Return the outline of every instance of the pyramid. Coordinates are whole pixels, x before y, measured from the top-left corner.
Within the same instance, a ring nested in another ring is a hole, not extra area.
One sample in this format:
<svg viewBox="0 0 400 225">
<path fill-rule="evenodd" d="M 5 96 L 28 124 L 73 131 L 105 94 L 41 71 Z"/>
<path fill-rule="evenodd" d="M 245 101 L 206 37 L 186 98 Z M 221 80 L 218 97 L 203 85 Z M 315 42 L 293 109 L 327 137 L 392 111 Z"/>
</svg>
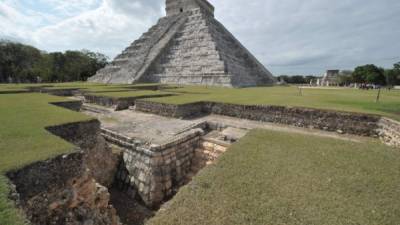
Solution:
<svg viewBox="0 0 400 225">
<path fill-rule="evenodd" d="M 158 22 L 114 59 L 112 63 L 97 72 L 95 76 L 89 78 L 88 82 L 93 82 L 113 84 L 126 84 L 150 82 L 155 83 L 199 85 L 208 85 L 232 87 L 243 87 L 275 84 L 276 81 L 272 74 L 218 21 L 214 18 L 214 7 L 206 0 L 166 0 L 166 17 L 161 18 Z"/>
</svg>

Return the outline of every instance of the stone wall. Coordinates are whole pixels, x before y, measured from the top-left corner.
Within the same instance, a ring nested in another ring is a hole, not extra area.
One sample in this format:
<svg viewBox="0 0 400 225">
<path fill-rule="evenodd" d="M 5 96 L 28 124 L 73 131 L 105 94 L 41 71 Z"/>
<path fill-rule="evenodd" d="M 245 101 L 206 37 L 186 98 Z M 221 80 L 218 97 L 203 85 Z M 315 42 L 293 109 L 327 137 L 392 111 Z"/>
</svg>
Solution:
<svg viewBox="0 0 400 225">
<path fill-rule="evenodd" d="M 26 89 L 30 92 L 36 92 L 45 93 L 58 96 L 72 96 L 79 92 L 79 88 L 67 88 L 61 89 L 63 88 L 53 89 L 50 88 L 54 86 L 48 85 L 45 85 L 41 86 L 37 86 L 29 87 Z"/>
<path fill-rule="evenodd" d="M 65 108 L 70 110 L 79 112 L 81 109 L 82 105 L 82 101 L 68 101 L 66 102 L 56 102 L 50 103 L 50 104 L 61 107 Z"/>
<path fill-rule="evenodd" d="M 208 107 L 206 107 L 207 103 L 203 102 L 199 102 L 187 104 L 179 105 L 161 103 L 155 102 L 151 102 L 143 100 L 137 100 L 136 103 L 136 110 L 143 112 L 155 114 L 168 117 L 181 118 L 189 118 L 199 116 L 210 113 Z"/>
<path fill-rule="evenodd" d="M 127 98 L 121 99 L 123 98 L 118 98 L 103 96 L 92 95 L 88 94 L 83 94 L 86 103 L 95 104 L 102 106 L 108 107 L 112 108 L 116 110 L 122 110 L 126 109 L 135 104 L 135 98 Z"/>
<path fill-rule="evenodd" d="M 343 134 L 351 134 L 363 136 L 377 136 L 377 122 L 380 118 L 378 116 L 363 114 L 324 110 L 295 107 L 273 106 L 266 106 L 262 105 L 256 106 L 237 105 L 231 104 L 213 103 L 208 105 L 211 107 L 210 113 L 252 120 L 275 123 L 290 125 L 298 127 L 310 128 L 336 132 Z"/>
<path fill-rule="evenodd" d="M 15 187 L 18 194 L 17 201 L 31 222 L 38 225 L 47 224 L 74 225 L 99 224 L 100 225 L 117 225 L 119 220 L 115 210 L 109 203 L 109 195 L 107 187 L 113 182 L 117 167 L 120 159 L 118 155 L 112 153 L 105 141 L 100 135 L 100 124 L 98 120 L 88 120 L 90 121 L 78 122 L 45 128 L 50 132 L 76 145 L 76 151 L 72 153 L 55 157 L 44 161 L 34 163 L 18 170 L 10 171 L 7 175 Z"/>
<path fill-rule="evenodd" d="M 39 225 L 47 224 L 76 225 L 94 224 L 101 225 L 115 225 L 119 224 L 115 209 L 109 203 L 109 196 L 107 188 L 97 183 L 90 175 L 90 171 L 86 166 L 84 162 L 84 153 L 81 151 L 70 154 L 61 156 L 45 161 L 36 163 L 17 171 L 11 172 L 7 174 L 9 178 L 15 186 L 19 199 L 19 204 L 32 224 Z"/>
<path fill-rule="evenodd" d="M 138 99 L 147 98 L 153 98 L 170 96 L 173 94 L 166 94 L 154 95 L 135 97 L 127 97 L 121 98 L 104 96 L 100 96 L 88 94 L 83 94 L 86 103 L 95 104 L 102 106 L 108 107 L 112 108 L 117 111 L 122 110 L 128 109 L 130 107 L 135 105 L 135 103 Z"/>
<path fill-rule="evenodd" d="M 385 118 L 381 118 L 379 122 L 379 135 L 382 141 L 387 144 L 391 146 L 398 147 L 400 147 L 400 123 L 391 119 Z"/>
<path fill-rule="evenodd" d="M 118 186 L 129 194 L 133 199 L 137 193 L 147 206 L 152 207 L 157 207 L 165 200 L 173 195 L 178 188 L 185 184 L 187 176 L 190 171 L 194 152 L 198 145 L 203 132 L 201 129 L 194 129 L 180 136 L 173 140 L 170 140 L 167 144 L 147 146 L 129 138 L 109 131 L 104 134 L 107 140 L 123 148 L 124 148 L 123 159 L 122 163 L 116 176 L 118 182 Z"/>
<path fill-rule="evenodd" d="M 377 129 L 378 127 L 377 123 L 380 118 L 379 116 L 364 114 L 315 109 L 295 107 L 274 106 L 260 105 L 241 105 L 221 103 L 206 102 L 202 102 L 179 105 L 171 105 L 146 101 L 138 101 L 136 105 L 136 110 L 166 116 L 180 118 L 190 117 L 202 114 L 215 114 L 259 121 L 283 124 L 299 127 L 310 128 L 356 135 L 377 137 L 378 133 Z"/>
</svg>

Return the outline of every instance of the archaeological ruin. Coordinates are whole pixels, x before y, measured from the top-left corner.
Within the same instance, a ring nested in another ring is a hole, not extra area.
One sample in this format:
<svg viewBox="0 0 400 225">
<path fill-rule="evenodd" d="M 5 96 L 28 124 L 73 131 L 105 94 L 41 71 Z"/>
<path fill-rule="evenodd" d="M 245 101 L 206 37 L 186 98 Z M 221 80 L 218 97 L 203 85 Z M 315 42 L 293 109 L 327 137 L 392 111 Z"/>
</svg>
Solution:
<svg viewBox="0 0 400 225">
<path fill-rule="evenodd" d="M 37 87 L 29 91 L 70 97 L 69 101 L 50 103 L 56 106 L 83 113 L 94 119 L 88 121 L 47 127 L 47 131 L 68 141 L 78 147 L 76 152 L 56 157 L 43 162 L 38 162 L 7 174 L 13 188 L 12 198 L 25 213 L 32 224 L 86 224 L 87 220 L 99 225 L 117 225 L 120 218 L 125 225 L 138 224 L 153 216 L 160 206 L 174 197 L 181 187 L 189 183 L 196 174 L 208 165 L 214 164 L 223 153 L 229 151 L 229 147 L 254 129 L 263 129 L 321 136 L 344 140 L 357 140 L 364 137 L 380 139 L 388 145 L 400 147 L 400 123 L 387 118 L 375 115 L 306 108 L 262 105 L 244 105 L 213 102 L 198 102 L 178 105 L 154 102 L 137 98 L 117 99 L 99 96 L 95 98 L 84 90 L 76 89 L 46 89 L 46 87 Z M 172 88 L 164 85 L 143 86 L 149 90 Z"/>
<path fill-rule="evenodd" d="M 275 84 L 275 79 L 269 71 L 214 17 L 214 7 L 206 0 L 166 0 L 166 17 L 162 18 L 148 31 L 116 57 L 112 63 L 89 79 L 90 82 L 117 84 L 130 84 L 138 82 L 146 82 L 176 84 L 211 85 L 233 87 L 243 87 Z"/>
<path fill-rule="evenodd" d="M 85 116 L 89 120 L 45 127 L 45 131 L 71 143 L 75 151 L 6 172 L 11 188 L 10 198 L 33 225 L 53 224 L 58 225 L 131 225 L 142 224 L 151 217 L 170 200 L 204 168 L 217 162 L 224 153 L 231 153 L 229 147 L 254 129 L 264 129 L 302 134 L 308 134 L 336 139 L 357 141 L 366 138 L 375 139 L 395 148 L 400 148 L 400 123 L 381 115 L 313 108 L 290 106 L 234 104 L 211 99 L 179 104 L 153 101 L 148 99 L 173 96 L 180 94 L 169 89 L 179 89 L 180 85 L 165 85 L 170 84 L 209 85 L 228 87 L 245 87 L 275 84 L 275 78 L 225 27 L 214 18 L 214 7 L 206 0 L 166 0 L 166 17 L 161 18 L 152 28 L 114 59 L 112 63 L 99 71 L 88 81 L 109 84 L 158 83 L 149 85 L 120 85 L 125 87 L 114 87 L 107 85 L 107 93 L 146 91 L 155 93 L 149 95 L 131 96 L 103 95 L 80 88 L 67 88 L 52 86 L 32 86 L 19 93 L 41 92 L 45 94 L 68 97 L 66 101 L 48 103 L 57 110 L 71 110 Z"/>
</svg>

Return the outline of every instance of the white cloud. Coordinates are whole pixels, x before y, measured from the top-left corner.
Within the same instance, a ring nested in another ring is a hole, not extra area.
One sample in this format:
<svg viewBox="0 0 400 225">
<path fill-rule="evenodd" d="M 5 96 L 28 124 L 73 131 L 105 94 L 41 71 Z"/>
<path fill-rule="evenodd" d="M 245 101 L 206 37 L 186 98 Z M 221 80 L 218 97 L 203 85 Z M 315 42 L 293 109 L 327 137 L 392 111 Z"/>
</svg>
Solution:
<svg viewBox="0 0 400 225">
<path fill-rule="evenodd" d="M 254 1 L 244 4 L 238 0 L 222 1 L 210 0 L 216 6 L 217 16 L 264 64 L 276 74 L 285 73 L 296 74 L 321 73 L 328 68 L 351 69 L 358 65 L 368 63 L 375 63 L 382 66 L 391 66 L 396 60 L 400 62 L 400 44 L 397 40 L 400 35 L 400 31 L 397 27 L 400 20 L 400 1 L 394 0 L 343 0 L 334 2 L 327 0 L 286 0 Z"/>
<path fill-rule="evenodd" d="M 287 73 L 296 74 L 320 73 L 329 68 L 350 69 L 357 65 L 367 63 L 375 63 L 382 66 L 389 66 L 396 61 L 400 61 L 399 55 L 400 49 L 398 22 L 400 18 L 400 0 L 343 0 L 334 2 L 327 0 L 254 0 L 245 2 L 237 0 L 209 0 L 216 6 L 216 17 L 275 74 Z M 3 0 L 0 4 L 0 36 L 20 40 L 49 51 L 60 51 L 68 49 L 88 49 L 103 52 L 110 56 L 115 56 L 156 22 L 158 18 L 164 14 L 164 0 L 25 0 L 23 4 L 15 0 Z"/>
<path fill-rule="evenodd" d="M 22 40 L 27 41 L 24 37 L 28 35 L 27 29 L 29 31 L 31 27 L 35 27 L 37 25 L 31 19 L 31 18 L 21 13 L 14 8 L 3 2 L 0 2 L 0 37 L 4 37 L 9 38 L 16 40 Z"/>
<path fill-rule="evenodd" d="M 135 1 L 125 2 L 119 5 L 118 0 L 106 0 L 96 9 L 85 12 L 78 16 L 67 19 L 54 25 L 44 27 L 35 31 L 33 36 L 35 41 L 39 47 L 48 49 L 52 51 L 66 49 L 89 49 L 102 52 L 112 56 L 119 52 L 131 42 L 140 36 L 140 34 L 149 28 L 151 24 L 156 22 L 157 17 L 161 17 L 161 10 L 157 7 L 142 4 Z"/>
</svg>

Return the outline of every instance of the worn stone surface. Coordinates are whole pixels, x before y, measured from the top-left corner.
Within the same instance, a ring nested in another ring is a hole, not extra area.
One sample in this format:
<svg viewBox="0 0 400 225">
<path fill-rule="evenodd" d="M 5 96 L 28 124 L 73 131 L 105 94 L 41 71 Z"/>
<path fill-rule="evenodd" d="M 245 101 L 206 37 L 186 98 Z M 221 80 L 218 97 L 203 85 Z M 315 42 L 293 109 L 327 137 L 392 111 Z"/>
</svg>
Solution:
<svg viewBox="0 0 400 225">
<path fill-rule="evenodd" d="M 105 129 L 109 131 L 107 135 L 113 136 L 112 132 L 114 132 L 125 135 L 124 141 L 134 143 L 134 139 L 138 139 L 143 143 L 162 144 L 177 136 L 178 135 L 195 127 L 201 126 L 201 123 L 189 121 L 168 117 L 164 117 L 157 115 L 128 110 L 123 111 L 111 111 L 107 113 L 97 112 L 90 111 L 92 112 L 85 111 L 84 113 L 97 118 L 101 121 L 101 125 L 103 129 L 103 133 L 106 132 Z M 121 140 L 120 134 L 117 138 Z"/>
<path fill-rule="evenodd" d="M 166 0 L 166 6 L 167 16 L 163 18 L 138 40 L 129 47 L 108 66 L 89 79 L 90 82 L 117 83 L 152 82 L 180 84 L 194 84 L 242 87 L 246 86 L 267 85 L 275 83 L 275 78 L 225 27 L 214 18 L 214 8 L 207 0 Z"/>
<path fill-rule="evenodd" d="M 400 148 L 400 123 L 391 119 L 385 118 L 381 118 L 379 122 L 379 135 L 382 141 L 387 144 L 391 146 L 398 147 Z"/>
</svg>

